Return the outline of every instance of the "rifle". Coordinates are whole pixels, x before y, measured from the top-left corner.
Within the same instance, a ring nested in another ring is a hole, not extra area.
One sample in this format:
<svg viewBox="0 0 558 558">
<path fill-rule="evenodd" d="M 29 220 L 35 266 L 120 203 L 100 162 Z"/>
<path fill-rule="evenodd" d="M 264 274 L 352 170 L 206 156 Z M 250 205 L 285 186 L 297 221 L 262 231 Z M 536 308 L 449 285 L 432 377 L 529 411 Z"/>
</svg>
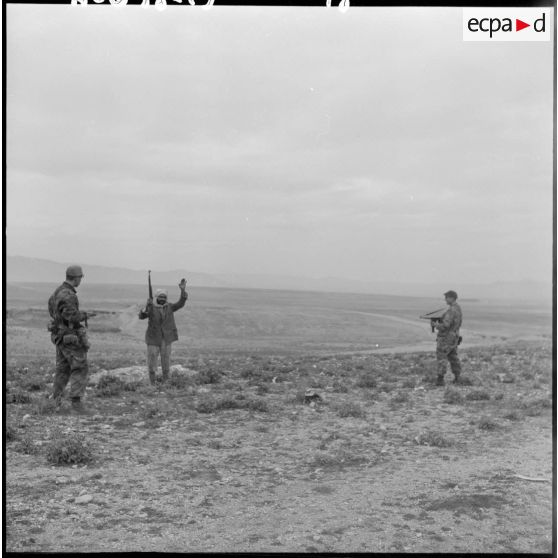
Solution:
<svg viewBox="0 0 558 558">
<path fill-rule="evenodd" d="M 148 291 L 149 299 L 153 300 L 153 295 L 152 286 L 150 273 L 152 272 L 149 269 L 148 271 Z"/>
<path fill-rule="evenodd" d="M 443 308 L 420 316 L 418 317 L 421 319 L 429 319 L 431 322 L 431 329 L 434 334 L 435 328 L 435 323 L 441 321 L 443 317 L 443 316 L 447 310 L 447 308 Z"/>
</svg>

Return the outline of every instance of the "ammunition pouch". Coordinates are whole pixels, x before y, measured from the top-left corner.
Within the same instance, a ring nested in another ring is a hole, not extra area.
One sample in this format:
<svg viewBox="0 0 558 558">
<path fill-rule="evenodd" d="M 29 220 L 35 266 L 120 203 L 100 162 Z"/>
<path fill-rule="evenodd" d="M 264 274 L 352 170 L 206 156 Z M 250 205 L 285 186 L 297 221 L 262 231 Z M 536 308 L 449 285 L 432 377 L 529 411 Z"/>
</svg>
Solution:
<svg viewBox="0 0 558 558">
<path fill-rule="evenodd" d="M 79 339 L 77 335 L 73 333 L 65 334 L 62 338 L 62 343 L 65 345 L 73 345 L 78 346 L 79 344 Z"/>
<path fill-rule="evenodd" d="M 71 347 L 84 349 L 87 351 L 90 347 L 90 345 L 87 334 L 87 330 L 83 327 L 79 327 L 78 329 L 74 329 L 63 324 L 60 324 L 53 320 L 48 324 L 47 329 L 51 334 L 51 341 L 56 345 L 62 344 Z"/>
<path fill-rule="evenodd" d="M 51 342 L 56 345 L 60 344 L 62 341 L 62 336 L 60 333 L 60 327 L 54 320 L 49 323 L 47 327 L 47 331 L 49 331 L 51 335 Z"/>
<path fill-rule="evenodd" d="M 462 343 L 463 339 L 463 337 L 461 336 L 458 337 L 458 341 L 457 345 L 460 345 Z"/>
<path fill-rule="evenodd" d="M 88 339 L 87 332 L 85 328 L 81 327 L 75 330 L 71 329 L 65 329 L 63 333 L 59 337 L 62 344 L 67 346 L 79 349 L 89 350 L 90 344 Z"/>
</svg>

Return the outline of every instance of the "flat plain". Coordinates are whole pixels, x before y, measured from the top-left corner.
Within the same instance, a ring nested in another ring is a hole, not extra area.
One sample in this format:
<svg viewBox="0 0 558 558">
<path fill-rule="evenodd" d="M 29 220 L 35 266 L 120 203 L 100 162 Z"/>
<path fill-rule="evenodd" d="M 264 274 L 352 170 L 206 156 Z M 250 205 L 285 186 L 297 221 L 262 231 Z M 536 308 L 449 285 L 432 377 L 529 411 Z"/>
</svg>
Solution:
<svg viewBox="0 0 558 558">
<path fill-rule="evenodd" d="M 552 336 L 550 304 L 460 299 L 464 314 L 463 383 L 444 387 L 435 387 L 434 337 L 427 322 L 417 316 L 444 306 L 442 296 L 430 299 L 368 295 L 190 287 L 187 306 L 175 314 L 180 339 L 173 347 L 173 367 L 170 383 L 153 388 L 146 383 L 144 331 L 147 323 L 136 318 L 147 293 L 141 286 L 81 285 L 79 292 L 82 309 L 101 311 L 89 323 L 92 346 L 89 356 L 91 375 L 86 401 L 94 415 L 72 416 L 67 402 L 55 413 L 49 400 L 55 355 L 47 330 L 46 301 L 55 284 L 7 284 L 5 330 L 6 550 L 19 552 L 134 551 L 214 552 L 552 552 Z M 170 301 L 178 299 L 178 287 L 170 286 Z M 317 397 L 304 397 L 310 388 Z"/>
</svg>

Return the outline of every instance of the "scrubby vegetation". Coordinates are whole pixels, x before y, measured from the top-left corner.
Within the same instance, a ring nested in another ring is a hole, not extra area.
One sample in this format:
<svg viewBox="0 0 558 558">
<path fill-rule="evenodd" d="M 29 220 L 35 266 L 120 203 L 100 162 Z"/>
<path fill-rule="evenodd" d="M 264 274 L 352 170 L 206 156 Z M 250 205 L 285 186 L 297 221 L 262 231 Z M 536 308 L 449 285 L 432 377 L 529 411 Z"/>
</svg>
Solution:
<svg viewBox="0 0 558 558">
<path fill-rule="evenodd" d="M 309 353 L 251 351 L 179 352 L 172 362 L 183 367 L 172 371 L 167 383 L 149 386 L 147 372 L 134 383 L 117 374 L 117 368 L 144 363 L 144 355 L 125 345 L 117 350 L 91 354 L 91 371 L 101 376 L 87 388 L 85 403 L 93 413 L 88 416 L 72 416 L 67 396 L 59 410 L 48 396 L 52 389 L 52 357 L 13 357 L 7 371 L 7 425 L 5 432 L 8 474 L 10 530 L 19 550 L 50 550 L 30 542 L 30 521 L 42 525 L 45 518 L 69 532 L 75 531 L 96 550 L 100 547 L 87 530 L 152 540 L 161 545 L 165 531 L 179 525 L 180 532 L 194 536 L 238 517 L 239 525 L 256 525 L 260 518 L 272 517 L 278 506 L 284 506 L 284 517 L 294 517 L 293 526 L 277 525 L 280 536 L 266 548 L 279 551 L 298 526 L 323 510 L 340 510 L 339 517 L 349 517 L 355 510 L 363 524 L 314 526 L 307 535 L 318 550 L 332 550 L 346 527 L 348 546 L 361 528 L 370 541 L 386 534 L 405 540 L 410 553 L 418 546 L 435 552 L 453 515 L 424 511 L 436 497 L 450 506 L 474 490 L 484 493 L 494 489 L 521 489 L 510 484 L 509 457 L 518 449 L 505 446 L 517 433 L 522 443 L 531 429 L 540 428 L 551 416 L 551 354 L 548 347 L 512 346 L 462 349 L 464 374 L 460 383 L 437 387 L 435 353 L 374 354 L 369 352 Z M 486 467 L 497 471 L 506 482 L 483 478 L 477 467 L 480 458 L 496 447 L 500 451 Z M 412 530 L 386 522 L 387 517 L 403 517 Z M 74 503 L 85 490 L 95 497 L 89 504 Z M 455 505 L 459 516 L 472 513 L 472 507 Z M 453 488 L 440 488 L 450 474 Z M 430 546 L 425 525 L 436 535 Z M 307 402 L 307 389 L 320 397 Z M 470 456 L 476 457 L 474 471 L 468 466 Z M 452 523 L 452 536 L 464 528 Z M 391 542 L 384 550 L 398 550 Z M 32 505 L 30 494 L 39 494 Z M 493 543 L 491 550 L 504 548 Z"/>
<path fill-rule="evenodd" d="M 458 388 L 454 387 L 449 387 L 445 390 L 444 397 L 444 402 L 450 404 L 462 404 L 465 400 L 465 396 L 462 391 Z"/>
<path fill-rule="evenodd" d="M 348 402 L 341 403 L 335 406 L 338 415 L 343 418 L 351 417 L 358 418 L 366 418 L 366 411 L 362 408 L 360 404 L 352 401 L 346 401 Z"/>
<path fill-rule="evenodd" d="M 51 433 L 51 438 L 45 449 L 45 455 L 48 462 L 57 465 L 63 465 L 86 464 L 91 462 L 93 458 L 91 446 L 91 442 L 81 434 L 73 432 L 65 433 L 60 429 L 56 429 Z"/>
<path fill-rule="evenodd" d="M 442 448 L 447 448 L 455 445 L 455 440 L 451 438 L 439 431 L 432 430 L 425 432 L 421 433 L 417 436 L 416 441 L 419 445 L 424 445 L 437 447 Z"/>
<path fill-rule="evenodd" d="M 97 397 L 115 397 L 121 395 L 123 391 L 136 391 L 138 384 L 137 382 L 131 382 L 125 381 L 113 375 L 108 374 L 101 377 L 95 389 Z"/>
</svg>

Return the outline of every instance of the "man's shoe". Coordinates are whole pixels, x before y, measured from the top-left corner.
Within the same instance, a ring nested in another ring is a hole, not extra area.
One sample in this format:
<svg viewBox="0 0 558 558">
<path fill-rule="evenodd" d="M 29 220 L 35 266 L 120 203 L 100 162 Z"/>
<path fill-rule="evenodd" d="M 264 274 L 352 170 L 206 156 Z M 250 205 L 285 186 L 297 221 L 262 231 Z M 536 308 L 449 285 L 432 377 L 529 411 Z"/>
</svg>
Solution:
<svg viewBox="0 0 558 558">
<path fill-rule="evenodd" d="M 454 378 L 453 383 L 456 384 L 461 384 L 461 382 L 459 376 L 458 376 Z"/>
<path fill-rule="evenodd" d="M 438 377 L 436 381 L 436 386 L 443 386 L 445 385 L 443 377 Z"/>
<path fill-rule="evenodd" d="M 72 401 L 72 402 L 71 408 L 72 414 L 85 415 L 91 415 L 92 413 L 91 411 L 84 406 L 82 400 L 77 400 L 79 401 Z"/>
</svg>

